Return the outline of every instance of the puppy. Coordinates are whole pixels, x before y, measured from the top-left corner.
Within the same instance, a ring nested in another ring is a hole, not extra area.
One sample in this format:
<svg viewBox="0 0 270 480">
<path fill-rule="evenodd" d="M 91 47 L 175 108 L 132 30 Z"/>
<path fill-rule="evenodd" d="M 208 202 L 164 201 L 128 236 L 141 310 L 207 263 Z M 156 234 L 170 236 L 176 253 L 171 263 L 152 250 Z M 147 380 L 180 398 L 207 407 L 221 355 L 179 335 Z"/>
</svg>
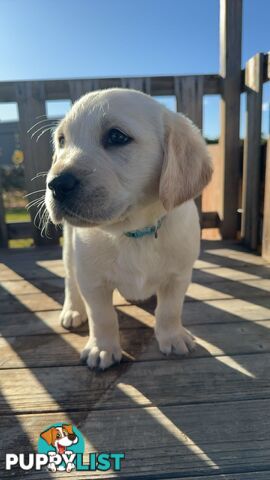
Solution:
<svg viewBox="0 0 270 480">
<path fill-rule="evenodd" d="M 63 466 L 57 467 L 54 462 L 55 453 L 61 455 L 74 453 L 66 448 L 78 443 L 78 439 L 77 435 L 73 431 L 73 426 L 68 424 L 57 427 L 52 427 L 45 431 L 40 434 L 41 438 L 47 442 L 47 444 L 53 446 L 55 449 L 55 451 L 48 452 L 50 459 L 48 466 L 48 469 L 53 472 L 65 469 Z M 66 471 L 69 472 L 75 468 L 75 466 L 72 462 L 68 462 L 66 466 Z"/>
<path fill-rule="evenodd" d="M 152 98 L 140 92 L 126 89 L 111 89 L 89 93 L 78 100 L 57 128 L 54 137 L 54 155 L 52 165 L 47 177 L 46 204 L 51 219 L 55 224 L 64 223 L 65 300 L 61 316 L 62 325 L 66 328 L 77 327 L 88 319 L 90 331 L 90 337 L 81 355 L 90 368 L 98 367 L 104 370 L 122 357 L 117 316 L 112 304 L 112 293 L 117 288 L 127 299 L 142 300 L 156 294 L 157 300 L 155 335 L 162 353 L 185 355 L 194 348 L 193 338 L 182 326 L 181 315 L 185 292 L 191 280 L 192 267 L 198 256 L 200 243 L 200 228 L 197 210 L 193 200 L 209 182 L 212 174 L 212 164 L 204 141 L 198 129 L 185 116 L 171 112 Z"/>
<path fill-rule="evenodd" d="M 78 442 L 78 438 L 74 432 L 72 425 L 63 425 L 59 427 L 53 427 L 41 433 L 40 435 L 47 443 L 55 448 L 56 452 L 62 455 L 66 450 L 66 448 Z"/>
</svg>

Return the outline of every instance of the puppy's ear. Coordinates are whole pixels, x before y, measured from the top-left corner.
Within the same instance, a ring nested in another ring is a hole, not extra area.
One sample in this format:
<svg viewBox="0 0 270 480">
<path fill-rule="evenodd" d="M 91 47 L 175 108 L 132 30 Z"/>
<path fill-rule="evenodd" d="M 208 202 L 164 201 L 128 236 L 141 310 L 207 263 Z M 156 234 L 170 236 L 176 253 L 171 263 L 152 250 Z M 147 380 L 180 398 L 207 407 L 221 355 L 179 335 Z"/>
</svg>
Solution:
<svg viewBox="0 0 270 480">
<path fill-rule="evenodd" d="M 209 156 L 205 142 L 198 128 L 187 118 L 180 114 L 165 111 L 165 120 L 164 156 L 159 188 L 159 196 L 166 210 L 170 210 L 188 200 L 197 197 L 211 179 L 213 169 L 211 160 Z"/>
<path fill-rule="evenodd" d="M 63 424 L 62 427 L 69 433 L 67 434 L 72 434 L 73 432 L 73 426 L 70 424 Z"/>
<path fill-rule="evenodd" d="M 45 431 L 40 434 L 41 438 L 42 438 L 50 445 L 54 444 L 53 443 L 53 433 L 54 427 L 51 428 Z"/>
</svg>

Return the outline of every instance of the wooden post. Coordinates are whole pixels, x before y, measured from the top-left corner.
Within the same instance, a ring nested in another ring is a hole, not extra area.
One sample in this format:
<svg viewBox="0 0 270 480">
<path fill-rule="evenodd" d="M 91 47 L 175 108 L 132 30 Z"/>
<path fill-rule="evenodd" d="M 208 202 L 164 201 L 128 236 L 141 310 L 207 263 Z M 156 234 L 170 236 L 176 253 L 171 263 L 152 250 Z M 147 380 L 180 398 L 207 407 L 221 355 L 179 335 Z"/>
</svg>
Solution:
<svg viewBox="0 0 270 480">
<path fill-rule="evenodd" d="M 262 247 L 262 255 L 265 260 L 270 261 L 270 140 L 269 138 L 267 143 L 266 162 L 265 180 L 264 203 L 264 211 L 263 224 Z"/>
<path fill-rule="evenodd" d="M 222 170 L 222 204 L 220 208 L 220 217 L 222 221 L 221 231 L 223 238 L 235 238 L 237 231 L 237 220 L 238 198 L 240 175 L 240 148 L 239 135 L 240 113 L 241 73 L 241 47 L 242 25 L 242 0 L 220 0 L 220 73 L 223 79 L 223 88 L 221 104 L 221 122 L 220 151 Z"/>
<path fill-rule="evenodd" d="M 197 127 L 201 130 L 202 128 L 202 114 L 203 92 L 203 78 L 194 76 L 190 77 L 189 76 L 180 78 L 175 77 L 175 93 L 177 105 L 177 111 L 182 113 L 191 119 Z M 201 195 L 195 199 L 200 216 L 201 215 L 202 205 L 202 199 Z"/>
<path fill-rule="evenodd" d="M 5 211 L 3 198 L 2 194 L 3 194 L 2 190 L 1 171 L 0 174 L 0 248 L 7 248 L 8 246 L 8 236 L 7 227 L 5 219 Z"/>
<path fill-rule="evenodd" d="M 241 236 L 245 245 L 252 249 L 256 249 L 258 245 L 259 231 L 259 221 L 260 209 L 259 202 L 260 184 L 261 162 L 261 125 L 262 103 L 263 71 L 264 55 L 259 53 L 250 59 L 246 65 L 245 78 L 245 82 L 247 93 L 246 131 L 244 145 L 243 183 L 242 206 L 243 210 L 241 232 Z"/>
<path fill-rule="evenodd" d="M 34 124 L 46 117 L 44 88 L 44 84 L 40 82 L 18 82 L 16 85 L 16 97 L 19 111 L 21 144 L 24 152 L 25 180 L 26 188 L 29 193 L 38 190 L 42 190 L 35 195 L 28 197 L 29 201 L 35 198 L 40 197 L 45 193 L 45 177 L 40 177 L 31 182 L 38 172 L 47 172 L 51 164 L 51 155 L 50 146 L 48 138 L 48 133 L 42 136 L 37 143 L 35 138 L 31 138 L 31 131 L 29 135 L 28 131 Z M 49 225 L 46 238 L 41 236 L 41 232 L 34 224 L 34 220 L 37 213 L 37 208 L 32 207 L 30 211 L 33 229 L 33 237 L 36 245 L 58 244 L 60 232 L 51 224 Z"/>
</svg>

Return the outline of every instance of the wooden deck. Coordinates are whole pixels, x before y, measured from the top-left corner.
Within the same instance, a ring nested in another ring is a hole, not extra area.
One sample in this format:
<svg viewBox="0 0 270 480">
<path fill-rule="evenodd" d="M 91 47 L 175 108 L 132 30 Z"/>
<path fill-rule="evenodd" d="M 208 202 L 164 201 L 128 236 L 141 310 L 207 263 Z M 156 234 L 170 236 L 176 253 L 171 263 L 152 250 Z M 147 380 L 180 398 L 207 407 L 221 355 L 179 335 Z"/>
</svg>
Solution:
<svg viewBox="0 0 270 480">
<path fill-rule="evenodd" d="M 66 421 L 75 425 L 82 431 L 86 441 L 86 451 L 125 451 L 126 457 L 121 474 L 114 474 L 116 478 L 148 479 L 231 480 L 270 480 L 270 265 L 266 265 L 261 258 L 245 251 L 235 243 L 204 242 L 204 249 L 194 271 L 193 282 L 189 289 L 184 310 L 184 323 L 197 338 L 198 348 L 189 358 L 166 357 L 159 353 L 153 334 L 153 318 L 154 300 L 136 306 L 115 294 L 115 302 L 119 315 L 123 348 L 125 353 L 123 363 L 104 372 L 92 372 L 79 363 L 79 354 L 86 340 L 87 328 L 71 333 L 60 327 L 58 318 L 63 298 L 63 268 L 58 248 L 37 249 L 30 251 L 5 251 L 0 254 L 0 277 L 1 385 L 0 456 L 3 461 L 6 452 L 29 452 L 35 451 L 40 432 L 52 423 Z M 27 477 L 33 480 L 57 478 L 97 478 L 89 473 L 53 474 L 44 471 L 28 473 Z M 1 470 L 0 479 L 10 478 L 12 473 Z M 24 478 L 24 474 L 16 472 L 14 479 Z M 103 473 L 99 478 L 108 478 Z"/>
</svg>

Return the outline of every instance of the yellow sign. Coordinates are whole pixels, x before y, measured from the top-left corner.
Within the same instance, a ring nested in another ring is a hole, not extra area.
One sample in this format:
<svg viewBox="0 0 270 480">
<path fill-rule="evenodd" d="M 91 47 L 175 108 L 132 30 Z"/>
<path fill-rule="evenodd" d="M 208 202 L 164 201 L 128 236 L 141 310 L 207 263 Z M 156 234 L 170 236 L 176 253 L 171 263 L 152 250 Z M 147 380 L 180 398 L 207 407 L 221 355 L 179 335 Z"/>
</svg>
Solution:
<svg viewBox="0 0 270 480">
<path fill-rule="evenodd" d="M 24 155 L 22 150 L 21 150 L 15 149 L 12 156 L 12 161 L 15 165 L 19 165 L 23 162 L 24 158 Z"/>
</svg>

